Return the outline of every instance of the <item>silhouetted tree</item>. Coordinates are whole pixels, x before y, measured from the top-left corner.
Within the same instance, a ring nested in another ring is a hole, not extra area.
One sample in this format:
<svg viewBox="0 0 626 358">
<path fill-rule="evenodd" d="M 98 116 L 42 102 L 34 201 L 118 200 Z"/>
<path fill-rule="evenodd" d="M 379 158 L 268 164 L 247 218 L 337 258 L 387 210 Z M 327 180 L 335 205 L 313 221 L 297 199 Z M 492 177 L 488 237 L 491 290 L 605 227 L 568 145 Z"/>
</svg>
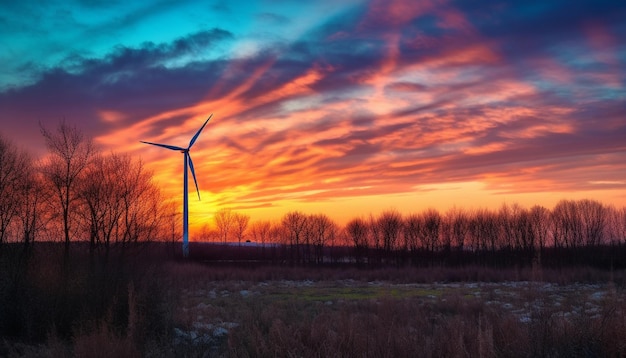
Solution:
<svg viewBox="0 0 626 358">
<path fill-rule="evenodd" d="M 293 211 L 284 215 L 281 221 L 282 226 L 284 229 L 284 233 L 287 237 L 287 241 L 290 246 L 290 252 L 292 256 L 292 259 L 299 263 L 301 259 L 300 246 L 302 243 L 304 234 L 307 224 L 307 216 L 299 211 Z"/>
<path fill-rule="evenodd" d="M 300 246 L 302 257 L 303 262 L 310 262 L 313 260 L 312 255 L 312 250 L 313 242 L 315 234 L 315 230 L 313 226 L 311 221 L 312 215 L 307 215 L 302 232 L 299 248 Z"/>
<path fill-rule="evenodd" d="M 374 249 L 370 251 L 375 255 L 370 261 L 377 260 L 375 261 L 380 262 L 381 258 L 381 252 L 383 248 L 383 243 L 382 232 L 378 224 L 378 222 L 374 215 L 370 213 L 368 222 L 369 232 L 369 241 L 371 242 L 370 246 Z"/>
<path fill-rule="evenodd" d="M 324 248 L 334 237 L 337 231 L 337 226 L 326 214 L 317 214 L 315 215 L 311 215 L 308 220 L 313 233 L 313 243 L 315 250 L 315 254 L 316 262 L 319 264 L 323 262 L 324 252 Z"/>
<path fill-rule="evenodd" d="M 437 246 L 440 241 L 440 232 L 442 219 L 440 213 L 435 209 L 429 208 L 420 215 L 420 220 L 422 224 L 420 227 L 420 233 L 419 237 L 422 242 L 422 246 L 432 254 L 437 250 Z"/>
<path fill-rule="evenodd" d="M 493 260 L 498 258 L 494 255 L 501 247 L 502 240 L 499 240 L 501 234 L 500 219 L 498 212 L 494 212 L 484 208 L 475 210 L 471 214 L 469 225 L 469 235 L 472 249 L 479 254 L 474 256 L 484 264 L 493 263 Z"/>
<path fill-rule="evenodd" d="M 282 262 L 287 260 L 290 252 L 291 252 L 289 245 L 289 236 L 287 230 L 281 221 L 279 222 L 272 222 L 269 239 L 270 242 L 273 243 L 271 252 L 272 260 Z"/>
<path fill-rule="evenodd" d="M 81 175 L 88 166 L 95 153 L 91 139 L 86 137 L 76 126 L 67 124 L 62 120 L 54 132 L 50 131 L 40 124 L 41 132 L 44 137 L 50 155 L 46 159 L 43 169 L 44 176 L 53 191 L 61 216 L 61 221 L 66 251 L 68 252 L 72 234 L 72 230 L 77 230 L 74 226 L 75 217 L 74 216 L 79 198 L 77 187 Z"/>
<path fill-rule="evenodd" d="M 516 249 L 523 251 L 527 253 L 532 253 L 535 246 L 535 242 L 536 240 L 529 212 L 517 204 L 513 204 L 509 220 L 512 224 L 510 226 L 512 230 L 511 232 L 513 237 L 513 244 Z"/>
<path fill-rule="evenodd" d="M 84 226 L 88 227 L 90 253 L 93 253 L 97 245 L 104 240 L 108 226 L 107 221 L 111 223 L 117 222 L 120 216 L 119 211 L 121 204 L 119 197 L 115 191 L 114 184 L 109 175 L 117 175 L 110 172 L 108 167 L 108 163 L 105 157 L 98 155 L 93 160 L 93 164 L 86 169 L 86 173 L 89 180 L 82 181 L 79 195 L 81 196 L 84 209 L 79 211 L 83 219 Z M 116 212 L 110 212 L 111 209 Z"/>
<path fill-rule="evenodd" d="M 621 208 L 620 208 L 616 214 L 616 229 L 617 233 L 616 236 L 616 240 L 617 242 L 622 244 L 626 244 L 626 206 L 625 206 Z"/>
<path fill-rule="evenodd" d="M 230 234 L 233 229 L 234 223 L 234 214 L 231 210 L 227 208 L 223 208 L 216 212 L 214 217 L 221 241 L 224 243 L 226 243 Z"/>
<path fill-rule="evenodd" d="M 493 218 L 493 215 L 486 209 L 477 209 L 472 212 L 469 221 L 469 239 L 472 251 L 476 252 L 488 249 L 490 243 L 495 247 L 495 238 L 488 238 L 491 236 L 490 229 L 490 222 Z"/>
<path fill-rule="evenodd" d="M 381 213 L 377 220 L 377 225 L 380 231 L 382 237 L 383 249 L 388 255 L 397 248 L 398 238 L 401 231 L 403 222 L 401 214 L 396 209 L 389 209 Z"/>
<path fill-rule="evenodd" d="M 513 218 L 515 214 L 513 211 L 519 209 L 519 207 L 512 208 L 508 205 L 505 202 L 499 209 L 495 217 L 498 232 L 495 238 L 492 238 L 498 243 L 495 245 L 491 245 L 493 251 L 496 246 L 504 248 L 508 250 L 512 249 L 515 245 L 515 239 L 514 235 L 515 227 L 515 221 Z M 489 216 L 485 216 L 486 220 Z M 489 219 L 485 222 L 488 223 Z"/>
<path fill-rule="evenodd" d="M 451 209 L 443 213 L 442 217 L 440 233 L 441 245 L 441 250 L 446 253 L 449 254 L 452 250 L 454 246 L 453 242 L 454 242 L 453 226 L 452 224 L 453 222 L 452 217 L 453 219 L 452 209 Z"/>
<path fill-rule="evenodd" d="M 18 230 L 21 234 L 23 243 L 27 246 L 34 242 L 38 233 L 45 227 L 44 213 L 46 209 L 45 204 L 48 199 L 46 195 L 50 192 L 44 190 L 44 185 L 40 173 L 31 160 L 24 169 L 28 174 L 19 182 L 17 190 L 15 194 L 19 201 L 18 216 Z"/>
<path fill-rule="evenodd" d="M 491 253 L 495 253 L 499 249 L 503 248 L 503 244 L 501 238 L 501 230 L 500 232 L 498 213 L 487 210 L 483 213 L 487 216 L 484 217 L 484 236 L 487 240 L 485 246 Z"/>
<path fill-rule="evenodd" d="M 624 244 L 626 239 L 626 207 L 618 208 L 611 206 L 607 208 L 607 226 L 606 231 L 607 241 L 613 246 Z"/>
<path fill-rule="evenodd" d="M 445 229 L 450 237 L 449 241 L 452 246 L 461 251 L 465 248 L 465 243 L 469 228 L 469 218 L 467 212 L 459 208 L 455 207 L 447 211 L 444 220 L 444 224 L 447 228 Z"/>
<path fill-rule="evenodd" d="M 368 237 L 369 227 L 366 220 L 362 218 L 356 218 L 349 221 L 346 225 L 345 229 L 354 246 L 355 250 L 355 258 L 358 263 L 362 262 L 362 260 L 366 253 L 368 248 Z"/>
<path fill-rule="evenodd" d="M 256 221 L 252 223 L 250 230 L 251 234 L 253 238 L 254 242 L 261 243 L 262 247 L 262 255 L 265 259 L 266 255 L 266 244 L 270 241 L 271 237 L 272 223 L 268 220 L 262 220 L 260 221 Z"/>
<path fill-rule="evenodd" d="M 461 263 L 464 257 L 464 253 L 469 227 L 469 219 L 468 214 L 465 210 L 455 207 L 453 207 L 445 212 L 441 219 L 441 239 L 442 249 L 446 257 L 452 265 Z"/>
<path fill-rule="evenodd" d="M 562 247 L 569 248 L 580 247 L 583 243 L 583 231 L 582 222 L 576 201 L 572 200 L 560 200 L 555 206 L 552 211 L 552 230 L 554 238 L 554 242 L 557 247 Z"/>
<path fill-rule="evenodd" d="M 141 161 L 135 161 L 128 155 L 112 153 L 107 155 L 99 155 L 95 156 L 90 166 L 85 169 L 85 173 L 89 180 L 83 180 L 80 186 L 80 194 L 84 208 L 83 215 L 85 228 L 88 232 L 91 253 L 99 245 L 103 245 L 108 250 L 113 243 L 127 244 L 152 238 L 156 233 L 162 219 L 161 210 L 163 206 L 160 202 L 160 193 L 158 189 L 152 182 L 152 173 L 145 171 Z"/>
<path fill-rule="evenodd" d="M 143 240 L 151 239 L 156 236 L 164 220 L 163 212 L 164 206 L 159 188 L 153 183 L 153 173 L 146 170 L 143 164 L 140 160 L 133 160 L 129 155 L 112 155 L 114 158 L 114 166 L 122 170 L 119 181 L 121 192 L 121 201 L 123 206 L 120 233 L 116 234 L 114 237 L 116 243 L 131 243 Z"/>
<path fill-rule="evenodd" d="M 241 242 L 244 241 L 246 232 L 250 218 L 248 215 L 240 213 L 233 213 L 233 227 L 236 238 L 237 237 L 239 245 L 241 245 Z"/>
<path fill-rule="evenodd" d="M 254 241 L 262 244 L 262 246 L 269 242 L 271 236 L 271 232 L 272 226 L 271 221 L 267 220 L 255 221 L 251 226 L 251 232 Z"/>
<path fill-rule="evenodd" d="M 599 201 L 587 199 L 577 201 L 577 207 L 580 214 L 584 244 L 587 246 L 596 246 L 604 243 L 603 237 L 605 232 L 607 220 L 607 208 L 601 203 Z"/>
<path fill-rule="evenodd" d="M 20 196 L 15 194 L 20 193 L 20 188 L 28 178 L 32 174 L 28 172 L 31 166 L 31 160 L 27 153 L 19 150 L 16 146 L 6 139 L 0 136 L 0 246 L 7 238 L 7 232 L 9 227 L 12 222 L 19 214 L 20 202 Z"/>
<path fill-rule="evenodd" d="M 536 242 L 537 247 L 542 250 L 547 246 L 547 242 L 550 229 L 550 211 L 544 207 L 537 205 L 530 208 L 529 214 L 529 218 Z"/>
<path fill-rule="evenodd" d="M 403 232 L 403 250 L 408 251 L 415 252 L 420 244 L 419 239 L 421 230 L 422 222 L 420 216 L 417 214 L 410 214 L 404 219 Z"/>
</svg>

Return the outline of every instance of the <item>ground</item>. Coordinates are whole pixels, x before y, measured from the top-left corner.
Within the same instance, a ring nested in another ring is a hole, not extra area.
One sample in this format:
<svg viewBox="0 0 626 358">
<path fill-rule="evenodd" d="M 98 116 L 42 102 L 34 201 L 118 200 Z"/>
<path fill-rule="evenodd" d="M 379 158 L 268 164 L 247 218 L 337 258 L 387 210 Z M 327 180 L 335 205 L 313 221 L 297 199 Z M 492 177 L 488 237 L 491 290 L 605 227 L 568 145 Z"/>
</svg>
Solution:
<svg viewBox="0 0 626 358">
<path fill-rule="evenodd" d="M 612 339 L 612 331 L 626 327 L 625 296 L 623 290 L 610 283 L 573 283 L 561 284 L 538 281 L 403 283 L 381 280 L 366 281 L 353 279 L 303 280 L 271 279 L 257 281 L 235 280 L 215 280 L 197 281 L 180 292 L 180 306 L 175 315 L 174 345 L 184 347 L 196 346 L 196 351 L 211 355 L 251 356 L 266 355 L 291 356 L 312 356 L 330 354 L 345 356 L 404 356 L 419 352 L 434 356 L 472 356 L 476 353 L 491 356 L 513 353 L 520 356 L 552 355 L 565 356 L 573 352 L 566 349 L 576 349 L 593 354 L 600 344 Z M 568 338 L 563 335 L 598 340 L 588 347 L 563 348 Z M 625 352 L 626 346 L 617 344 L 615 353 Z M 539 338 L 543 343 L 532 343 Z"/>
</svg>

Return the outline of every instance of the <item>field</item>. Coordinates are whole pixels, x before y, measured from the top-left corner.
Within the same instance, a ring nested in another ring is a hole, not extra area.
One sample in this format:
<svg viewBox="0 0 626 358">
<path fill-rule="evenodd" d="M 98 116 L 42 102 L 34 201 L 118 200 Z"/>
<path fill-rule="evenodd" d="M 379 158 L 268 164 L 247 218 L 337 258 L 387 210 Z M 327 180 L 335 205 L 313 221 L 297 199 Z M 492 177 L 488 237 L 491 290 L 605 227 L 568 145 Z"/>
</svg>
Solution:
<svg viewBox="0 0 626 358">
<path fill-rule="evenodd" d="M 367 357 L 432 356 L 436 357 L 555 356 L 620 356 L 626 353 L 623 335 L 626 331 L 626 315 L 623 290 L 609 283 L 524 281 L 470 282 L 440 282 L 418 283 L 403 275 L 403 270 L 362 272 L 356 271 L 340 274 L 322 270 L 309 274 L 314 279 L 256 279 L 195 280 L 179 292 L 183 303 L 176 312 L 175 349 L 190 349 L 194 354 L 201 351 L 233 356 L 322 356 Z M 205 266 L 186 269 L 202 277 Z M 295 275 L 307 276 L 304 269 Z"/>
<path fill-rule="evenodd" d="M 426 268 L 398 267 L 358 268 L 352 265 L 303 266 L 192 262 L 161 257 L 155 260 L 137 260 L 137 256 L 109 257 L 106 262 L 76 255 L 69 264 L 56 255 L 29 259 L 19 271 L 3 270 L 1 356 L 62 357 L 141 357 L 330 357 L 589 357 L 626 355 L 626 307 L 624 285 L 626 272 L 582 268 L 548 269 L 535 268 L 435 267 Z M 2 263 L 13 268 L 20 264 L 7 265 L 6 254 Z"/>
</svg>

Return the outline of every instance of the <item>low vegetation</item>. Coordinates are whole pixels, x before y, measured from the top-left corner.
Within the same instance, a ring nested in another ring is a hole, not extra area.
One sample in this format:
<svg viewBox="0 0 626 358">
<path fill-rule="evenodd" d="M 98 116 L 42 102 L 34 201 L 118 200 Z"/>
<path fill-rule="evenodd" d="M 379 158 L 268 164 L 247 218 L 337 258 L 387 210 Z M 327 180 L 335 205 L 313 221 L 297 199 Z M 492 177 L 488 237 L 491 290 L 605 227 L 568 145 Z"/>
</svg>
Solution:
<svg viewBox="0 0 626 358">
<path fill-rule="evenodd" d="M 2 266 L 0 306 L 0 356 L 107 357 L 283 356 L 406 357 L 415 355 L 441 357 L 507 356 L 520 357 L 624 356 L 626 345 L 622 338 L 626 332 L 625 271 L 582 268 L 555 269 L 534 267 L 491 268 L 482 266 L 450 267 L 396 267 L 360 268 L 354 264 L 339 266 L 302 266 L 184 261 L 172 254 L 173 248 L 167 244 L 150 244 L 92 255 L 86 245 L 73 245 L 68 258 L 62 244 L 39 243 L 24 253 L 22 244 L 5 246 L 0 262 Z"/>
</svg>

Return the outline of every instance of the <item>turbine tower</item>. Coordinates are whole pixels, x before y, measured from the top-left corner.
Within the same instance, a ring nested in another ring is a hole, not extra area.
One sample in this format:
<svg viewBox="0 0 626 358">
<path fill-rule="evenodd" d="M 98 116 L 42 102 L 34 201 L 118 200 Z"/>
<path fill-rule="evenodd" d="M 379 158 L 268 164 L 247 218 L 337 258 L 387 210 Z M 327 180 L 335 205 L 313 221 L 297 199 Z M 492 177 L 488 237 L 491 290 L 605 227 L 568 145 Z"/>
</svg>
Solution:
<svg viewBox="0 0 626 358">
<path fill-rule="evenodd" d="M 144 141 L 139 142 L 161 147 L 172 150 L 179 151 L 184 154 L 184 163 L 183 198 L 183 244 L 182 248 L 183 252 L 183 257 L 186 258 L 189 256 L 189 246 L 188 239 L 189 235 L 188 230 L 188 166 L 191 171 L 196 188 L 199 201 L 200 199 L 200 195 L 193 164 L 189 151 L 212 116 L 212 113 L 207 119 L 202 126 L 191 139 L 187 148 L 164 144 L 155 143 Z"/>
</svg>

